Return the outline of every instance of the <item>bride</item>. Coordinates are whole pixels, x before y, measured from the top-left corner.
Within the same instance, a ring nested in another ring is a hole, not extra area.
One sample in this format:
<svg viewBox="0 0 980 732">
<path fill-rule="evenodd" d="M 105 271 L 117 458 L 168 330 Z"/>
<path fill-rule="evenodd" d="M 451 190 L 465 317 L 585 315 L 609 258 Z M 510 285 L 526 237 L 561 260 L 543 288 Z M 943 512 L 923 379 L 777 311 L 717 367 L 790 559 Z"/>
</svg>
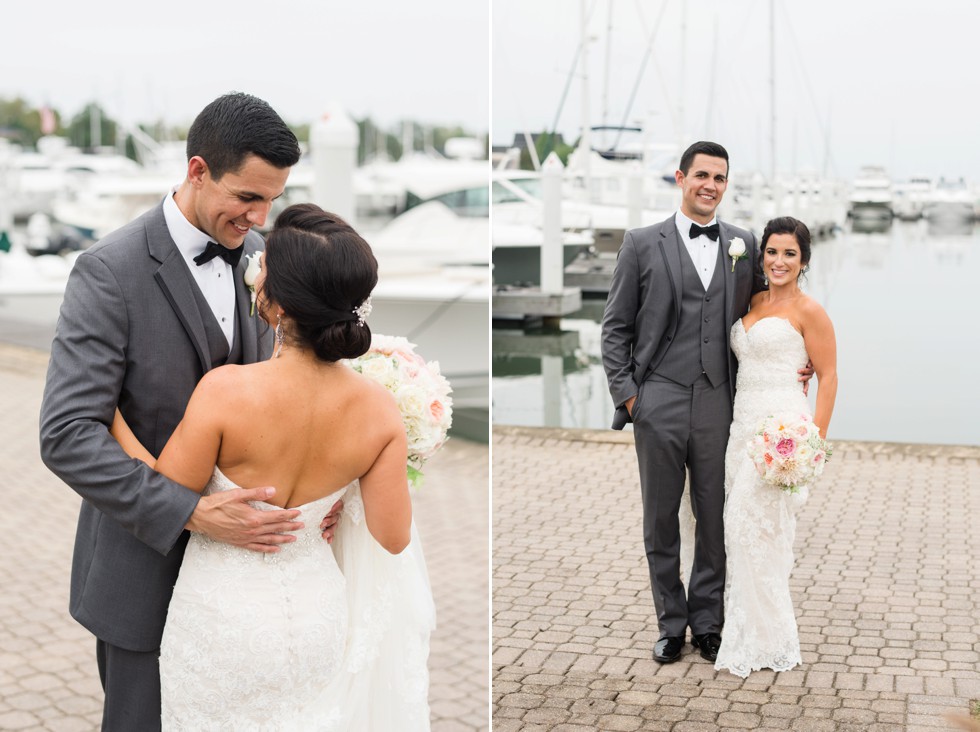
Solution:
<svg viewBox="0 0 980 732">
<path fill-rule="evenodd" d="M 414 532 L 406 475 L 406 436 L 398 408 L 388 391 L 339 362 L 365 353 L 372 342 L 363 307 L 377 281 L 377 263 L 367 243 L 344 221 L 308 203 L 284 210 L 269 237 L 256 287 L 258 313 L 276 329 L 276 348 L 270 361 L 243 366 L 225 366 L 207 373 L 194 392 L 181 422 L 156 461 L 138 442 L 117 410 L 112 432 L 123 448 L 172 480 L 206 494 L 246 487 L 276 486 L 259 510 L 296 509 L 305 525 L 278 553 L 253 552 L 192 533 L 170 604 L 160 654 L 163 730 L 428 730 L 426 655 L 434 614 L 425 568 Z M 332 547 L 320 537 L 319 519 L 341 496 L 345 504 Z"/>
<path fill-rule="evenodd" d="M 767 223 L 761 242 L 764 270 L 770 288 L 753 296 L 749 313 L 734 324 L 730 336 L 732 348 L 739 362 L 733 420 L 726 454 L 724 523 L 727 560 L 724 634 L 714 667 L 744 677 L 764 667 L 783 672 L 801 663 L 799 640 L 789 583 L 793 560 L 796 514 L 807 498 L 807 487 L 792 495 L 762 481 L 747 451 L 747 444 L 767 417 L 778 412 L 811 413 L 796 371 L 811 360 L 817 379 L 816 409 L 812 419 L 825 440 L 837 392 L 836 343 L 832 323 L 823 308 L 799 289 L 799 277 L 807 270 L 811 253 L 810 233 L 803 223 L 791 217 L 780 217 Z"/>
</svg>

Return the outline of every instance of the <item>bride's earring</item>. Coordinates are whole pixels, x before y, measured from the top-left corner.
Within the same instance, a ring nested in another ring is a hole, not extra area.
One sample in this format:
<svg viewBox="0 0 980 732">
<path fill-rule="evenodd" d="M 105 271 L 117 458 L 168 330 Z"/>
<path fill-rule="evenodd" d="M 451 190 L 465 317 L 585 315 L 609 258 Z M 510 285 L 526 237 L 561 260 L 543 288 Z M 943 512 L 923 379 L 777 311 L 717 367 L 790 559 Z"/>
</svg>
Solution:
<svg viewBox="0 0 980 732">
<path fill-rule="evenodd" d="M 275 330 L 276 350 L 275 348 L 274 358 L 278 358 L 282 351 L 284 344 L 284 338 L 281 318 L 281 314 L 277 314 L 277 324 Z"/>
</svg>

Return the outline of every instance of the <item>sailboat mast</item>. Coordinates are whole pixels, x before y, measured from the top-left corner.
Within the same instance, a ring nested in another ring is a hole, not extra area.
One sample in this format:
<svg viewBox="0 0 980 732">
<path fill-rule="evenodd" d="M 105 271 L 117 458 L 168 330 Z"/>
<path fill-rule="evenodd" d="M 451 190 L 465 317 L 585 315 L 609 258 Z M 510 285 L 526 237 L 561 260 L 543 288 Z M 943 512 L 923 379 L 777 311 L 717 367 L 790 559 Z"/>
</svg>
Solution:
<svg viewBox="0 0 980 732">
<path fill-rule="evenodd" d="M 581 107 L 581 121 L 582 129 L 579 148 L 581 154 L 583 179 L 587 196 L 591 199 L 592 192 L 591 171 L 591 127 L 589 111 L 589 80 L 588 47 L 589 42 L 587 0 L 580 0 L 581 38 L 581 88 L 582 92 Z"/>
<path fill-rule="evenodd" d="M 771 108 L 770 133 L 770 183 L 774 186 L 776 175 L 776 104 L 775 81 L 776 66 L 775 55 L 775 0 L 770 0 L 770 104 Z"/>
</svg>

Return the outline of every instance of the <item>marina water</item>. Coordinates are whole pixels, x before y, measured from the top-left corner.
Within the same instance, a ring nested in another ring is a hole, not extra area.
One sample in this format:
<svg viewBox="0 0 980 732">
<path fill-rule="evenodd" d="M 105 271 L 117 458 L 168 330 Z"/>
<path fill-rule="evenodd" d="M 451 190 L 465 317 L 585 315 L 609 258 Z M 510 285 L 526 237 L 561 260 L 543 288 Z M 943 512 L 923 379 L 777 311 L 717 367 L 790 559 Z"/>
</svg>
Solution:
<svg viewBox="0 0 980 732">
<path fill-rule="evenodd" d="M 839 388 L 829 435 L 831 439 L 980 446 L 980 230 L 971 225 L 960 228 L 935 228 L 925 221 L 895 222 L 882 231 L 842 231 L 813 245 L 809 274 L 805 275 L 804 290 L 824 305 L 833 321 L 837 337 Z M 493 330 L 493 420 L 494 424 L 604 429 L 611 423 L 613 410 L 599 356 L 600 326 L 605 299 L 586 300 L 582 310 L 562 320 L 559 331 Z"/>
</svg>

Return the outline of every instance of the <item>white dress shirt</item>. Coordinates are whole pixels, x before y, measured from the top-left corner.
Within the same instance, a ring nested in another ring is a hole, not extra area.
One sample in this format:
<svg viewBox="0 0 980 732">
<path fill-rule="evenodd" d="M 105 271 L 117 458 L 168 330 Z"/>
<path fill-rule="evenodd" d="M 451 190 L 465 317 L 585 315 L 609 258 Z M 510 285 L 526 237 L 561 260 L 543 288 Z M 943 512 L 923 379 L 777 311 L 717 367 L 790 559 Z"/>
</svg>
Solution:
<svg viewBox="0 0 980 732">
<path fill-rule="evenodd" d="M 211 238 L 191 224 L 180 210 L 174 198 L 175 188 L 163 203 L 163 210 L 168 230 L 197 284 L 207 301 L 231 348 L 233 343 L 235 316 L 235 288 L 233 279 L 234 271 L 230 264 L 219 256 L 201 265 L 195 263 L 193 258 L 203 252 Z"/>
<path fill-rule="evenodd" d="M 717 242 L 702 234 L 692 240 L 689 235 L 691 224 L 695 222 L 678 210 L 675 217 L 675 221 L 681 240 L 684 244 L 698 273 L 705 290 L 709 287 L 717 262 L 718 248 L 721 244 L 720 235 Z M 712 218 L 706 226 L 716 224 L 716 218 Z"/>
</svg>

